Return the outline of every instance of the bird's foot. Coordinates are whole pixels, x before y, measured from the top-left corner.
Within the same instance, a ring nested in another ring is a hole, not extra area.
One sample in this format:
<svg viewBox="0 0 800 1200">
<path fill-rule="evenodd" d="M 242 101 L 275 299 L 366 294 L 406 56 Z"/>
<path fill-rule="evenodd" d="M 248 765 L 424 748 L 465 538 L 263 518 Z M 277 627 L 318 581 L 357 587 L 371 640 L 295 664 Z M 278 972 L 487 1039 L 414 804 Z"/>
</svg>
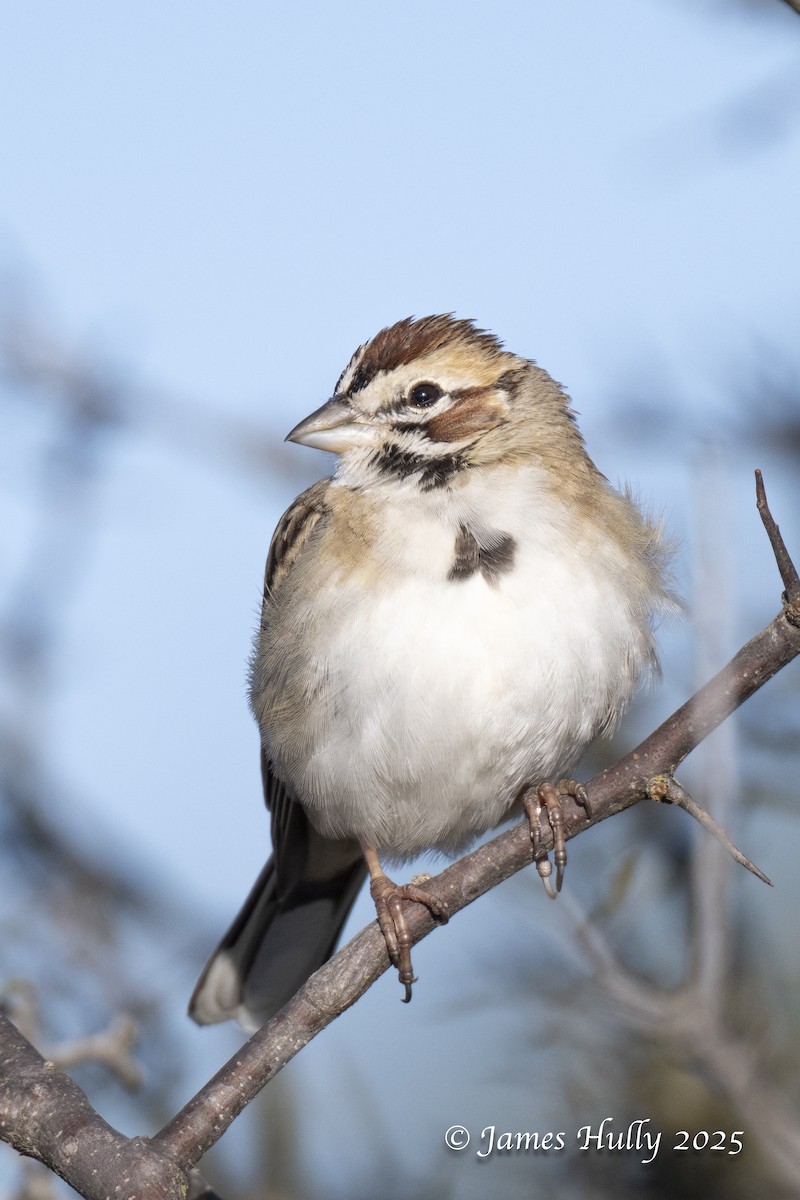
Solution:
<svg viewBox="0 0 800 1200">
<path fill-rule="evenodd" d="M 377 918 L 384 937 L 391 962 L 398 971 L 400 983 L 405 987 L 404 1003 L 408 1003 L 412 996 L 412 985 L 416 980 L 412 970 L 411 956 L 412 936 L 406 919 L 405 904 L 409 902 L 419 903 L 427 907 L 435 919 L 443 924 L 450 918 L 446 907 L 413 881 L 403 885 L 397 885 L 380 870 L 374 871 L 370 865 L 370 893 L 376 906 Z"/>
<path fill-rule="evenodd" d="M 564 815 L 561 803 L 561 796 L 571 795 L 590 815 L 588 798 L 584 786 L 574 780 L 563 779 L 556 784 L 545 782 L 535 788 L 528 789 L 521 800 L 528 819 L 536 869 L 550 898 L 555 900 L 562 887 L 567 861 L 566 841 L 564 835 Z M 555 889 L 551 879 L 552 867 L 547 850 L 542 845 L 542 814 L 546 814 L 553 838 L 553 859 L 556 868 Z"/>
</svg>

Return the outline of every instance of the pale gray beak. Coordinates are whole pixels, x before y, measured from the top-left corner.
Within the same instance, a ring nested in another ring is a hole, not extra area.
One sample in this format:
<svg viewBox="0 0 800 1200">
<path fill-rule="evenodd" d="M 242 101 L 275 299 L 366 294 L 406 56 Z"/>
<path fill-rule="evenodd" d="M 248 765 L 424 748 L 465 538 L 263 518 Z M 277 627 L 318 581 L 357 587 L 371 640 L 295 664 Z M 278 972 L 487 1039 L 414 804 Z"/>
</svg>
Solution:
<svg viewBox="0 0 800 1200">
<path fill-rule="evenodd" d="M 335 453 L 342 453 L 353 448 L 374 445 L 376 433 L 374 426 L 358 418 L 350 404 L 346 401 L 334 397 L 297 424 L 284 440 Z"/>
</svg>

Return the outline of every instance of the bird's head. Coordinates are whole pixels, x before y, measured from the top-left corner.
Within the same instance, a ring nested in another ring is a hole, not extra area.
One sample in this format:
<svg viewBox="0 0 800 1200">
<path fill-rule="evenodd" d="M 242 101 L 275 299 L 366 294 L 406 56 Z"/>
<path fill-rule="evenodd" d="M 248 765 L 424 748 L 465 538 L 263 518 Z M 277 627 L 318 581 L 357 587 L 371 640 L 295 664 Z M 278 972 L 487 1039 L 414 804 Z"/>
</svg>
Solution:
<svg viewBox="0 0 800 1200">
<path fill-rule="evenodd" d="M 557 385 L 529 361 L 505 350 L 495 335 L 475 327 L 474 322 L 439 314 L 417 319 L 407 318 L 383 330 L 357 350 L 338 381 L 332 398 L 290 431 L 287 440 L 333 452 L 359 462 L 370 477 L 417 478 L 424 490 L 448 483 L 460 469 L 482 462 L 481 443 L 491 432 L 517 423 L 521 408 L 530 409 L 530 375 L 543 376 L 557 395 L 562 415 L 567 402 Z"/>
</svg>

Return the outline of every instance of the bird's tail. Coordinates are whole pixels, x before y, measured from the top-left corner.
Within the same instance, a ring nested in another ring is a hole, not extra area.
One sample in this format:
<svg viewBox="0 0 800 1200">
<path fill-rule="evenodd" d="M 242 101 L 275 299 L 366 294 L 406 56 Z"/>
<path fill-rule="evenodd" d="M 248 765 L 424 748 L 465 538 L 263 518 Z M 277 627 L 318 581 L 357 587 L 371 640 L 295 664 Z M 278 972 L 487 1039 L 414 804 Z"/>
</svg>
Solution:
<svg viewBox="0 0 800 1200">
<path fill-rule="evenodd" d="M 367 871 L 357 843 L 335 843 L 313 833 L 315 853 L 306 858 L 302 873 L 282 889 L 273 858 L 269 858 L 240 912 L 205 967 L 190 1001 L 189 1014 L 198 1024 L 211 1024 L 233 1018 L 250 1031 L 260 1027 L 293 996 L 306 980 L 330 957 Z"/>
</svg>

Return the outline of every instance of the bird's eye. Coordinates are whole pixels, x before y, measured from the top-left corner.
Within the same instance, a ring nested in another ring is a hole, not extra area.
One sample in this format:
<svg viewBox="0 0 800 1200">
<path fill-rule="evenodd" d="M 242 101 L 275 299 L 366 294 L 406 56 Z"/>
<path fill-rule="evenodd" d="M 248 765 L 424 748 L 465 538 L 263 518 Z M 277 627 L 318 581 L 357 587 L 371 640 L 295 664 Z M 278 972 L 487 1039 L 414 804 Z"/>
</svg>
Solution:
<svg viewBox="0 0 800 1200">
<path fill-rule="evenodd" d="M 424 382 L 414 386 L 409 395 L 409 403 L 416 407 L 423 408 L 430 407 L 436 403 L 443 393 L 441 389 L 436 384 L 428 382 Z"/>
</svg>

